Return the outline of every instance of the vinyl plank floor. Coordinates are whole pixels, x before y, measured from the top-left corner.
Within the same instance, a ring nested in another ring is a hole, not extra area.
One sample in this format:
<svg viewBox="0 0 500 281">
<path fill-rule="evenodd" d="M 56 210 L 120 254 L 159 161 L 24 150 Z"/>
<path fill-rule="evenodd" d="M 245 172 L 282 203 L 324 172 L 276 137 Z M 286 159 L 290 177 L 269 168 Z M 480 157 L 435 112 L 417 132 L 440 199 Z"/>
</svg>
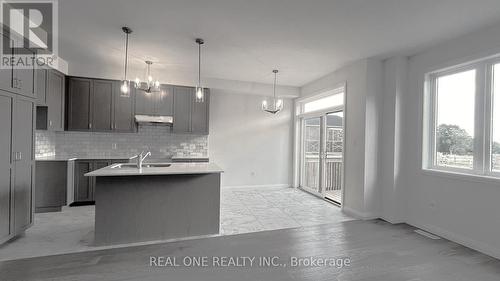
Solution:
<svg viewBox="0 0 500 281">
<path fill-rule="evenodd" d="M 221 188 L 220 235 L 230 235 L 314 225 L 353 220 L 353 218 L 342 213 L 339 207 L 297 189 L 282 187 L 264 187 L 260 188 Z M 93 246 L 94 228 L 94 206 L 85 206 L 83 207 L 65 207 L 62 212 L 35 214 L 35 223 L 33 227 L 27 230 L 25 236 L 0 246 L 0 261 L 31 257 L 96 250 L 101 249 Z"/>
<path fill-rule="evenodd" d="M 161 244 L 123 248 L 18 260 L 14 261 L 0 262 L 0 281 L 31 280 L 164 280 L 196 281 L 225 280 L 290 280 L 389 281 L 468 281 L 472 280 L 491 281 L 500 281 L 500 261 L 444 239 L 433 240 L 415 233 L 414 228 L 405 224 L 394 225 L 378 220 L 371 221 L 351 221 L 288 229 L 276 230 L 183 241 Z M 257 264 L 241 266 L 215 266 L 211 263 L 206 267 L 195 267 L 185 266 L 180 261 L 187 257 L 207 257 L 210 262 L 215 257 L 276 257 L 286 266 L 268 267 Z M 350 259 L 351 264 L 342 268 L 331 266 L 291 266 L 290 257 L 302 258 L 315 257 Z M 159 256 L 175 258 L 181 263 L 179 267 L 150 267 L 150 258 Z"/>
</svg>

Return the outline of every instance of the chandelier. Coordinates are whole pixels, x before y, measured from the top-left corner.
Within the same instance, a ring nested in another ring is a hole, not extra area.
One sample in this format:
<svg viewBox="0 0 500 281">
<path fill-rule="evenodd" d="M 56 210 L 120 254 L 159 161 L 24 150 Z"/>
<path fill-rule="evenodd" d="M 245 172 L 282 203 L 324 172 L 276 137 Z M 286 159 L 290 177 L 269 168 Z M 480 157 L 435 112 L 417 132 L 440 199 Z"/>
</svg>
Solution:
<svg viewBox="0 0 500 281">
<path fill-rule="evenodd" d="M 277 76 L 278 70 L 273 70 L 274 75 L 273 94 L 273 98 L 265 98 L 262 102 L 262 110 L 269 113 L 274 114 L 276 114 L 280 112 L 283 108 L 283 100 L 281 99 L 277 99 L 276 96 Z"/>
<path fill-rule="evenodd" d="M 144 61 L 147 65 L 147 69 L 146 78 L 144 82 L 143 82 L 138 78 L 135 79 L 135 88 L 139 90 L 141 90 L 147 93 L 156 92 L 160 91 L 160 84 L 159 80 L 154 80 L 151 74 L 151 65 L 154 63 L 151 61 Z"/>
</svg>

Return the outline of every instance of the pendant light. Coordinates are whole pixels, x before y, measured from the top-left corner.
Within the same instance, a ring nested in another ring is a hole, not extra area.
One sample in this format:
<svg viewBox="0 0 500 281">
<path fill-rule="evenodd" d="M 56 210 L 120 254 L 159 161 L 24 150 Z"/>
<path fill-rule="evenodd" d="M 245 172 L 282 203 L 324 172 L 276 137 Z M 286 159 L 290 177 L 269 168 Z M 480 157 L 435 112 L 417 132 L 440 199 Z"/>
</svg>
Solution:
<svg viewBox="0 0 500 281">
<path fill-rule="evenodd" d="M 145 62 L 147 66 L 147 71 L 146 78 L 145 82 L 140 82 L 142 81 L 138 78 L 135 79 L 135 88 L 139 90 L 141 90 L 147 93 L 149 93 L 156 92 L 160 90 L 160 84 L 159 80 L 156 80 L 152 77 L 151 72 L 151 65 L 154 63 L 151 61 L 145 61 Z"/>
<path fill-rule="evenodd" d="M 124 32 L 126 36 L 125 51 L 124 74 L 124 78 L 121 84 L 120 90 L 121 90 L 120 96 L 125 97 L 130 97 L 130 82 L 127 78 L 128 57 L 128 52 L 129 36 L 132 32 L 132 30 L 128 27 L 122 27 L 122 31 Z"/>
<path fill-rule="evenodd" d="M 273 94 L 273 98 L 271 99 L 267 98 L 262 101 L 262 110 L 265 110 L 264 111 L 272 114 L 276 114 L 280 112 L 283 108 L 283 100 L 281 99 L 277 99 L 276 96 L 277 76 L 278 70 L 273 70 L 274 75 Z"/>
<path fill-rule="evenodd" d="M 197 38 L 195 42 L 198 44 L 198 83 L 196 87 L 195 94 L 195 101 L 200 103 L 204 102 L 204 98 L 205 94 L 204 93 L 204 89 L 201 83 L 201 45 L 205 44 L 204 43 L 204 40 L 200 38 Z"/>
</svg>

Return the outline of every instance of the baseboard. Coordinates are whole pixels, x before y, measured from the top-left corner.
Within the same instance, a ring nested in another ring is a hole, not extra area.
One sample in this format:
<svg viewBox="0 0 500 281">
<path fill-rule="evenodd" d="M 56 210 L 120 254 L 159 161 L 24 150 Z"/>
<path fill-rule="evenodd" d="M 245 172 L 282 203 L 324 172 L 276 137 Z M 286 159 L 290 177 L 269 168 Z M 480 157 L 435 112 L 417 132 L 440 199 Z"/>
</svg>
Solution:
<svg viewBox="0 0 500 281">
<path fill-rule="evenodd" d="M 348 215 L 355 218 L 363 220 L 370 220 L 379 218 L 379 216 L 375 214 L 368 212 L 363 212 L 344 206 L 343 205 L 342 210 L 343 212 Z"/>
<path fill-rule="evenodd" d="M 469 238 L 443 229 L 439 227 L 421 224 L 414 222 L 406 222 L 410 225 L 421 229 L 446 239 L 477 251 L 495 258 L 500 260 L 500 248 L 495 248 L 482 242 L 477 241 Z"/>
<path fill-rule="evenodd" d="M 222 188 L 238 189 L 239 188 L 284 188 L 288 187 L 291 188 L 291 185 L 289 184 L 271 184 L 267 185 L 247 185 L 229 186 L 222 186 Z"/>
</svg>

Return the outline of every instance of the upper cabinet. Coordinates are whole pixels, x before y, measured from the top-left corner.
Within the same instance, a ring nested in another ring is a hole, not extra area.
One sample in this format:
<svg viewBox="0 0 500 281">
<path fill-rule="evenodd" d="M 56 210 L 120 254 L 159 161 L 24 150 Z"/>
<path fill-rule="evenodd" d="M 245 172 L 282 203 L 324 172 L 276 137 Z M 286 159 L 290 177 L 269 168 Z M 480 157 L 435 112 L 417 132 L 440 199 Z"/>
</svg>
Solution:
<svg viewBox="0 0 500 281">
<path fill-rule="evenodd" d="M 91 108 L 91 99 L 93 88 L 93 84 L 91 79 L 79 78 L 72 77 L 67 80 L 68 85 L 67 92 L 67 129 L 75 131 L 87 131 L 92 128 L 90 108 Z"/>
<path fill-rule="evenodd" d="M 134 91 L 128 96 L 122 96 L 119 89 L 119 81 L 70 77 L 68 80 L 67 99 L 67 129 L 71 131 L 95 131 L 108 132 L 112 131 L 123 132 L 130 132 L 135 130 L 133 119 Z"/>
<path fill-rule="evenodd" d="M 123 96 L 120 91 L 120 82 L 115 80 L 115 85 L 113 95 L 113 130 L 119 132 L 131 132 L 135 131 L 134 115 L 135 95 L 135 89 L 131 89 L 130 96 Z"/>
<path fill-rule="evenodd" d="M 209 112 L 210 94 L 209 89 L 205 89 L 205 98 L 204 102 L 196 102 L 195 97 L 195 89 L 191 87 L 174 86 L 174 111 L 173 132 L 176 133 L 199 134 L 209 134 Z"/>
<path fill-rule="evenodd" d="M 205 100 L 201 103 L 195 102 L 195 89 L 191 87 L 167 85 L 161 85 L 159 91 L 149 93 L 132 87 L 129 95 L 122 95 L 120 91 L 120 81 L 74 77 L 67 78 L 66 101 L 67 130 L 72 131 L 123 132 L 133 132 L 137 129 L 133 115 L 173 116 L 173 123 L 172 132 L 183 134 L 209 134 L 209 112 L 210 94 L 209 89 L 205 89 Z M 47 91 L 47 101 L 49 95 Z"/>
<path fill-rule="evenodd" d="M 115 85 L 114 81 L 108 80 L 102 80 L 92 79 L 92 88 L 93 86 L 92 94 L 90 102 L 91 119 L 90 128 L 94 131 L 111 131 L 113 128 L 113 89 Z"/>
<path fill-rule="evenodd" d="M 22 67 L 12 67 L 8 69 L 0 69 L 0 89 L 4 90 L 25 96 L 31 98 L 36 98 L 36 87 L 35 89 L 36 74 L 34 65 L 26 65 Z M 36 51 L 29 49 L 24 48 L 22 55 L 34 58 L 36 57 Z M 19 51 L 14 51 L 12 48 L 8 50 L 15 56 L 17 52 L 22 53 Z M 7 37 L 3 33 L 2 36 Z"/>
<path fill-rule="evenodd" d="M 37 69 L 37 79 L 35 85 L 37 96 L 37 107 L 36 126 L 37 130 L 64 131 L 64 126 L 65 96 L 64 94 L 65 86 L 65 75 L 53 69 Z"/>
<path fill-rule="evenodd" d="M 65 97 L 64 93 L 65 87 L 65 75 L 55 70 L 47 70 L 46 75 L 46 96 L 48 111 L 48 129 L 54 131 L 64 131 L 64 119 Z"/>
<path fill-rule="evenodd" d="M 135 114 L 144 115 L 152 115 L 173 116 L 173 90 L 174 86 L 170 85 L 161 85 L 159 91 L 155 92 L 148 93 L 144 91 L 140 90 L 135 90 L 136 94 L 135 101 Z"/>
<path fill-rule="evenodd" d="M 195 95 L 193 92 L 193 98 L 191 113 L 191 129 L 192 133 L 197 134 L 204 134 L 209 135 L 209 111 L 210 97 L 210 93 L 209 89 L 204 89 L 205 95 L 204 102 L 195 102 Z"/>
</svg>

